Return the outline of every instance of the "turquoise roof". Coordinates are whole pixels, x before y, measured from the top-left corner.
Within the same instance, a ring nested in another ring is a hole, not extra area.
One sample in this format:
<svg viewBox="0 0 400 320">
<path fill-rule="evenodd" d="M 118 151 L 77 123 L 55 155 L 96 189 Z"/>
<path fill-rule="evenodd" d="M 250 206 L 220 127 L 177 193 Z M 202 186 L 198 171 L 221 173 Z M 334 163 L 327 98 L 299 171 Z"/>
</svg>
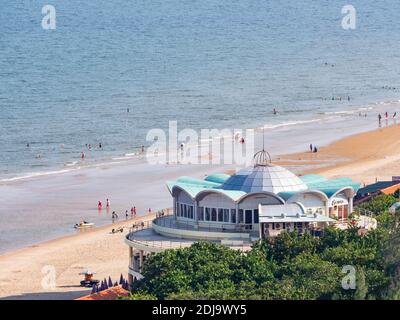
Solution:
<svg viewBox="0 0 400 320">
<path fill-rule="evenodd" d="M 360 187 L 360 183 L 355 182 L 350 178 L 338 178 L 329 180 L 319 175 L 306 175 L 301 177 L 300 177 L 307 185 L 308 189 L 312 190 L 316 190 L 320 191 L 324 193 L 329 197 L 333 196 L 338 190 L 348 187 L 352 187 L 356 193 Z"/>
<path fill-rule="evenodd" d="M 177 181 L 168 181 L 167 184 L 168 188 L 171 193 L 173 188 L 176 187 L 180 188 L 184 190 L 193 198 L 195 198 L 200 192 L 205 191 L 211 191 L 220 193 L 225 195 L 235 201 L 239 200 L 242 197 L 247 194 L 246 192 L 234 190 L 225 190 L 221 188 L 218 187 L 221 185 L 215 186 L 202 186 L 198 184 L 194 183 L 196 184 L 185 183 Z"/>
<path fill-rule="evenodd" d="M 179 178 L 175 181 L 167 181 L 168 190 L 172 193 L 172 188 L 177 187 L 183 189 L 194 199 L 201 191 L 214 191 L 225 195 L 235 201 L 236 201 L 248 193 L 242 190 L 233 190 L 226 187 L 226 181 L 232 177 L 226 174 L 217 173 L 208 176 L 203 180 L 184 176 Z M 316 190 L 324 193 L 328 198 L 332 196 L 341 189 L 348 187 L 352 187 L 356 193 L 360 186 L 360 184 L 349 178 L 343 178 L 331 179 L 329 180 L 322 176 L 317 174 L 310 174 L 308 175 L 300 176 L 301 181 L 307 186 L 307 189 L 299 192 L 310 190 Z M 286 200 L 300 191 L 286 191 L 284 192 L 279 192 L 277 195 Z"/>
<path fill-rule="evenodd" d="M 231 176 L 227 174 L 217 173 L 216 174 L 212 174 L 207 176 L 205 179 L 207 181 L 213 182 L 217 183 L 222 184 L 231 177 Z"/>
</svg>

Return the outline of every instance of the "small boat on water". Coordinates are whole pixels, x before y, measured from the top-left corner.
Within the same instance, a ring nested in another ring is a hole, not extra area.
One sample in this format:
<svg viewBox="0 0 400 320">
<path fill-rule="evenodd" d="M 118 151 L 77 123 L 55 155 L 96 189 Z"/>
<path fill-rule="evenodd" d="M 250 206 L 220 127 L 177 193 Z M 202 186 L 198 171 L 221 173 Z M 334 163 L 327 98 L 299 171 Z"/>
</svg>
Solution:
<svg viewBox="0 0 400 320">
<path fill-rule="evenodd" d="M 94 226 L 94 223 L 86 222 L 87 221 L 83 221 L 78 224 L 75 224 L 74 228 L 76 229 L 80 229 L 89 228 Z"/>
</svg>

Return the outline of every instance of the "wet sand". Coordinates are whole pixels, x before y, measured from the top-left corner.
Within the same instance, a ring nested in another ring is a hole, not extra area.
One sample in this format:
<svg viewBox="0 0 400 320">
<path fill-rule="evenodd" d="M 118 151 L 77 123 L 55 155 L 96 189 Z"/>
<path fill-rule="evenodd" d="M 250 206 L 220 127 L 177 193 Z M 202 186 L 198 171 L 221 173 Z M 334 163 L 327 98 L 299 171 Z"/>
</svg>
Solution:
<svg viewBox="0 0 400 320">
<path fill-rule="evenodd" d="M 113 226 L 107 226 L 46 242 L 0 256 L 0 297 L 10 299 L 71 299 L 85 294 L 90 290 L 78 286 L 82 276 L 77 274 L 87 267 L 97 272 L 96 278 L 101 279 L 110 276 L 116 280 L 121 273 L 127 276 L 128 250 L 123 241 L 124 234 L 110 234 L 111 228 L 121 225 L 131 225 L 132 221 L 118 223 Z M 318 172 L 328 177 L 347 176 L 363 183 L 373 182 L 377 179 L 391 179 L 391 175 L 400 175 L 400 125 L 395 125 L 390 127 L 348 137 L 319 148 L 318 153 L 300 152 L 275 157 L 275 163 L 283 165 L 298 173 Z M 143 165 L 141 175 L 149 174 L 149 183 L 142 186 L 140 179 L 131 182 L 132 191 L 115 187 L 116 181 L 132 174 L 127 166 L 121 166 L 120 170 L 103 170 L 100 179 L 98 174 L 87 172 L 82 176 L 75 176 L 68 182 L 79 181 L 79 183 L 65 184 L 65 177 L 50 179 L 45 189 L 29 190 L 39 197 L 42 192 L 47 192 L 47 196 L 58 197 L 58 192 L 75 192 L 75 196 L 60 202 L 56 210 L 63 210 L 70 205 L 77 209 L 85 205 L 88 210 L 97 210 L 91 204 L 97 202 L 97 197 L 82 200 L 79 195 L 90 186 L 96 185 L 96 181 L 109 181 L 112 193 L 109 197 L 116 203 L 126 201 L 125 197 L 131 192 L 137 202 L 142 196 L 143 205 L 138 212 L 143 214 L 147 211 L 146 204 L 151 203 L 153 209 L 167 207 L 170 202 L 170 197 L 165 187 L 164 181 L 182 175 L 189 175 L 201 177 L 208 168 L 197 168 L 190 166 L 168 166 L 162 175 L 153 177 L 150 173 L 154 168 Z M 46 275 L 41 273 L 44 266 L 54 266 L 56 273 L 56 287 L 52 289 L 42 287 L 42 280 Z M 216 166 L 214 172 L 230 169 L 229 167 Z M 27 184 L 22 182 L 19 186 L 28 192 Z M 144 216 L 137 219 L 152 219 Z M 40 202 L 40 197 L 35 200 Z"/>
</svg>

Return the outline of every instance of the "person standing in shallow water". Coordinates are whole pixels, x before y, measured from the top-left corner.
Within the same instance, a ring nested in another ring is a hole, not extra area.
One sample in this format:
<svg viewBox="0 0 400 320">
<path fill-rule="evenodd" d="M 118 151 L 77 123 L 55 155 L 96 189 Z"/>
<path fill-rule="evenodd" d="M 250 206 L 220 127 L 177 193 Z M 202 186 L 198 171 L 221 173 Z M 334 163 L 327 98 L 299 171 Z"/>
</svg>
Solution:
<svg viewBox="0 0 400 320">
<path fill-rule="evenodd" d="M 108 198 L 106 201 L 106 207 L 109 208 L 110 208 L 110 201 Z"/>
<path fill-rule="evenodd" d="M 310 152 L 313 152 L 313 145 L 311 143 L 309 147 L 310 148 Z"/>
</svg>

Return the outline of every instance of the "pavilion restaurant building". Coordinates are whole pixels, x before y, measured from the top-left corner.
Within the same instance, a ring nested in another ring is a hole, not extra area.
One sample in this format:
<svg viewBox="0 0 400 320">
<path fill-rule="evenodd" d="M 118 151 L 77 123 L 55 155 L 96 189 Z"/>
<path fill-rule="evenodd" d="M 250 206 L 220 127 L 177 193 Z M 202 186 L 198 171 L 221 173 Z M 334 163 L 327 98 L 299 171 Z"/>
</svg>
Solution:
<svg viewBox="0 0 400 320">
<path fill-rule="evenodd" d="M 349 178 L 328 179 L 316 174 L 298 176 L 283 167 L 271 164 L 266 158 L 265 151 L 261 151 L 255 158 L 254 165 L 243 169 L 232 175 L 219 173 L 206 176 L 203 180 L 187 177 L 181 177 L 174 181 L 166 182 L 172 197 L 172 214 L 163 215 L 152 221 L 151 228 L 137 232 L 132 232 L 127 235 L 126 242 L 130 247 L 131 266 L 134 276 L 140 271 L 147 252 L 158 252 L 166 249 L 188 245 L 198 240 L 216 241 L 232 247 L 249 245 L 256 240 L 277 235 L 286 230 L 302 233 L 307 230 L 318 236 L 325 226 L 338 220 L 345 220 L 353 209 L 353 199 L 360 185 Z"/>
</svg>

